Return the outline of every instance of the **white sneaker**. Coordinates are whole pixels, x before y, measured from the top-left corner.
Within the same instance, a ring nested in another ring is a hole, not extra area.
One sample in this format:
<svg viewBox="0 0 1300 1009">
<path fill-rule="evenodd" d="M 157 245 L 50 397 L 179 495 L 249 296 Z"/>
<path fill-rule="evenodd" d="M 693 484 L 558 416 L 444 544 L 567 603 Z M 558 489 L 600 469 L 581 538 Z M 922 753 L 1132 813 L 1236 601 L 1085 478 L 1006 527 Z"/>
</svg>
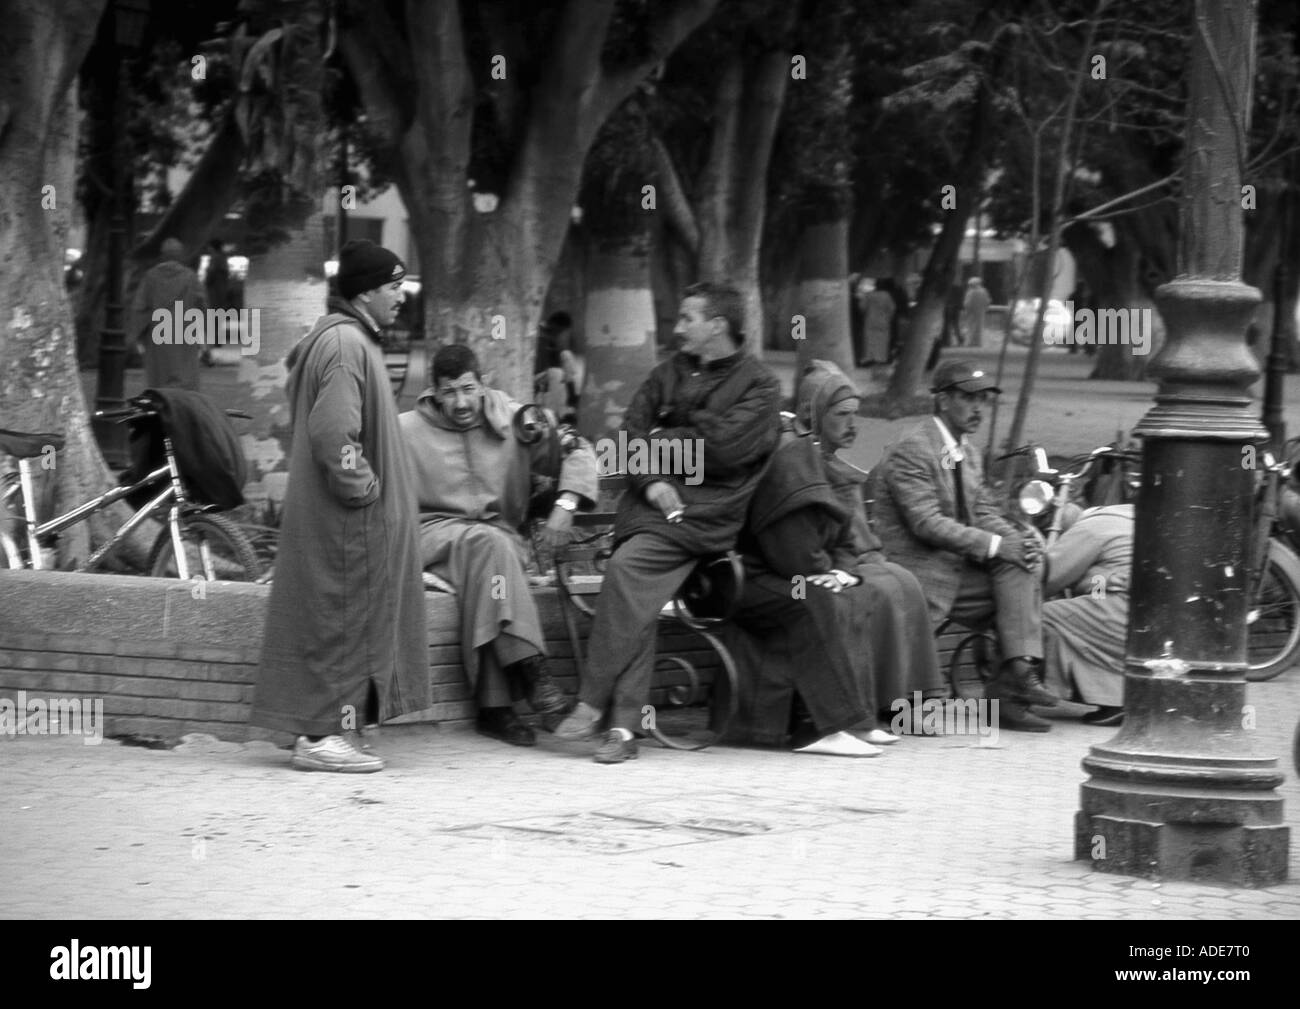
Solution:
<svg viewBox="0 0 1300 1009">
<path fill-rule="evenodd" d="M 882 751 L 877 747 L 845 731 L 840 731 L 821 738 L 806 746 L 798 748 L 793 752 L 853 757 L 869 757 L 879 755 Z"/>
<path fill-rule="evenodd" d="M 346 730 L 340 734 L 344 740 L 355 749 L 364 753 L 369 754 L 375 750 L 379 741 L 380 727 L 376 725 L 368 725 L 358 729 Z"/>
<path fill-rule="evenodd" d="M 375 755 L 362 753 L 339 735 L 328 735 L 313 744 L 304 734 L 296 740 L 291 763 L 296 768 L 309 771 L 324 771 L 350 773 L 370 773 L 382 770 L 385 766 L 383 760 Z"/>
<path fill-rule="evenodd" d="M 874 728 L 868 731 L 856 730 L 852 734 L 865 742 L 879 746 L 891 745 L 900 741 L 901 737 L 880 728 Z"/>
</svg>

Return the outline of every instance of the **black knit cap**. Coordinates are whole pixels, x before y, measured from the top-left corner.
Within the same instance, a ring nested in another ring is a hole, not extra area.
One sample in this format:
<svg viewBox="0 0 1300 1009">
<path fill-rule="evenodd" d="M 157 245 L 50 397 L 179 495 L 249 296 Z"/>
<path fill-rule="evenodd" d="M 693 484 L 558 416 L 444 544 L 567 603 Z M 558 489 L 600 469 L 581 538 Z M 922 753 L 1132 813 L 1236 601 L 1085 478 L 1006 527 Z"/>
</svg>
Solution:
<svg viewBox="0 0 1300 1009">
<path fill-rule="evenodd" d="M 393 281 L 402 279 L 406 272 L 404 264 L 393 252 L 368 240 L 349 240 L 340 251 L 337 280 L 339 291 L 343 298 L 350 300 L 360 294 L 383 286 Z"/>
</svg>

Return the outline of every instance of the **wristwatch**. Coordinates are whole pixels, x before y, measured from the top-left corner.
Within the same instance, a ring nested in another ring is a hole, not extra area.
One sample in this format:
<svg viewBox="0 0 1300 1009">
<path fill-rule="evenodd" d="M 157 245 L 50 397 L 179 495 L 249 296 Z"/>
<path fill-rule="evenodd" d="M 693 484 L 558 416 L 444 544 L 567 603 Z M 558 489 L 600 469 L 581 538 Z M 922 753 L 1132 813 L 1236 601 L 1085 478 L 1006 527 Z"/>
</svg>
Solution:
<svg viewBox="0 0 1300 1009">
<path fill-rule="evenodd" d="M 570 499 L 562 496 L 556 498 L 555 504 L 562 509 L 571 513 L 576 512 L 577 508 L 577 503 Z"/>
</svg>

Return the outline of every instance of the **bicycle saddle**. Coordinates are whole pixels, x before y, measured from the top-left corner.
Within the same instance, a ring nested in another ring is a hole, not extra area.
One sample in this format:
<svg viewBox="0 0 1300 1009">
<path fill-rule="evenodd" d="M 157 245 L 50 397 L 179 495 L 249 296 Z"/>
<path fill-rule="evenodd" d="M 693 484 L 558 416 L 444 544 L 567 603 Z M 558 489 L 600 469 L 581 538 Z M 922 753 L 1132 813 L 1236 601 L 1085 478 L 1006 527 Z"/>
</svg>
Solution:
<svg viewBox="0 0 1300 1009">
<path fill-rule="evenodd" d="M 52 446 L 56 452 L 62 450 L 65 444 L 64 435 L 51 433 L 31 433 L 0 429 L 0 453 L 11 455 L 19 459 L 33 458 L 42 455 L 47 446 Z"/>
</svg>

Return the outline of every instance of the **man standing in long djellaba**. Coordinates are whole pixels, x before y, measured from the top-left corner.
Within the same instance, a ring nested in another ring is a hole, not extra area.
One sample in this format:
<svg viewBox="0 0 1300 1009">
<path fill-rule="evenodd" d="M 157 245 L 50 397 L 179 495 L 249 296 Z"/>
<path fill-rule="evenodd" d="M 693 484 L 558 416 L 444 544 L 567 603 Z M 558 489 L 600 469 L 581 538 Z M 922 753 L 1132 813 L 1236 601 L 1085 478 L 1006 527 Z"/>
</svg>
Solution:
<svg viewBox="0 0 1300 1009">
<path fill-rule="evenodd" d="M 338 284 L 341 295 L 288 357 L 288 393 L 293 431 L 289 457 L 289 475 L 251 724 L 297 733 L 292 766 L 311 771 L 371 772 L 383 769 L 383 760 L 350 737 L 351 730 L 431 707 L 425 606 L 416 546 L 415 500 L 387 370 L 377 339 L 381 327 L 393 323 L 403 300 L 404 264 L 390 251 L 366 241 L 354 241 L 340 251 Z"/>
</svg>

